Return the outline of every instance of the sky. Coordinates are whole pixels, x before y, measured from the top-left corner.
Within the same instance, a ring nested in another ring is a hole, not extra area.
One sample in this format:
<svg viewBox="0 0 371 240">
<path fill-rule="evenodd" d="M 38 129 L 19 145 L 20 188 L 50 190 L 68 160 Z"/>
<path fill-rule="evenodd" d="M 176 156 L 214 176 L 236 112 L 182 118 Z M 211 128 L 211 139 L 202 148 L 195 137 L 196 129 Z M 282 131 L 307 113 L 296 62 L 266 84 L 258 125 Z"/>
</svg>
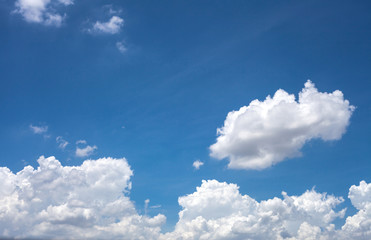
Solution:
<svg viewBox="0 0 371 240">
<path fill-rule="evenodd" d="M 371 18 L 369 1 L 158 1 L 2 0 L 0 4 L 0 169 L 0 237 L 63 239 L 89 238 L 118 239 L 371 239 L 371 125 L 371 68 Z"/>
</svg>

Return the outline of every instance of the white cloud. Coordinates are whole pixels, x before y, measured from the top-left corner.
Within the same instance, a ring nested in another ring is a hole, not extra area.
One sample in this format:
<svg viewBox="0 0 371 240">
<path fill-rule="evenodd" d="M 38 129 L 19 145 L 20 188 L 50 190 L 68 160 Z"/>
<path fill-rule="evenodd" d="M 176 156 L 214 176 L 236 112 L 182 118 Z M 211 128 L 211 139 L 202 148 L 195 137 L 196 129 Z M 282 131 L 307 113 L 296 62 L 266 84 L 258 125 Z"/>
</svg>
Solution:
<svg viewBox="0 0 371 240">
<path fill-rule="evenodd" d="M 193 162 L 193 167 L 197 170 L 199 170 L 202 165 L 204 165 L 204 163 L 198 160 L 197 160 Z"/>
<path fill-rule="evenodd" d="M 63 149 L 67 148 L 66 147 L 69 143 L 69 142 L 65 140 L 62 136 L 58 136 L 56 139 L 57 144 L 58 142 L 58 147 L 63 150 Z"/>
<path fill-rule="evenodd" d="M 348 100 L 344 100 L 343 93 L 337 90 L 332 93 L 324 93 L 318 92 L 313 83 L 308 80 L 299 95 L 298 101 L 295 100 L 295 96 L 289 94 L 283 90 L 278 90 L 271 99 L 269 95 L 264 101 L 254 100 L 247 106 L 242 107 L 237 111 L 233 111 L 228 114 L 223 127 L 218 129 L 218 137 L 216 143 L 210 146 L 211 156 L 218 159 L 229 158 L 229 168 L 244 169 L 264 169 L 284 160 L 285 159 L 300 156 L 300 150 L 305 143 L 312 139 L 319 138 L 325 141 L 340 139 L 345 132 L 352 114 L 354 107 L 350 105 Z"/>
<path fill-rule="evenodd" d="M 347 217 L 346 222 L 340 229 L 335 229 L 334 220 L 344 216 L 345 210 L 336 210 L 343 201 L 341 197 L 316 192 L 313 188 L 298 196 L 290 196 L 283 191 L 283 197 L 259 201 L 240 193 L 237 185 L 213 180 L 203 181 L 201 186 L 193 193 L 179 198 L 179 203 L 182 208 L 179 214 L 179 220 L 172 232 L 161 234 L 160 230 L 166 219 L 162 214 L 152 217 L 138 214 L 128 195 L 132 185 L 130 179 L 133 173 L 125 159 L 104 158 L 85 161 L 79 166 L 62 166 L 60 162 L 53 157 L 40 157 L 38 161 L 39 165 L 37 170 L 30 166 L 15 174 L 5 167 L 0 167 L 0 181 L 3 185 L 0 189 L 0 238 L 13 238 L 108 239 L 151 239 L 172 240 L 211 239 L 215 240 L 238 239 L 275 239 L 286 240 L 331 239 L 335 240 L 356 239 L 366 240 L 371 239 L 371 185 L 363 181 L 357 186 L 350 186 L 349 198 L 358 211 L 355 215 Z M 145 202 L 145 209 L 149 204 L 149 198 Z"/>
<path fill-rule="evenodd" d="M 371 184 L 367 184 L 365 181 L 361 181 L 359 186 L 354 186 L 356 185 L 351 186 L 348 197 L 349 197 L 353 205 L 359 210 L 367 208 L 367 207 L 370 203 L 371 199 Z"/>
<path fill-rule="evenodd" d="M 73 0 L 18 0 L 14 3 L 16 7 L 15 12 L 21 14 L 26 21 L 28 22 L 44 24 L 45 25 L 60 26 L 64 18 L 65 14 L 61 14 L 56 12 L 56 7 L 59 5 L 63 5 L 65 6 L 73 4 Z"/>
<path fill-rule="evenodd" d="M 76 141 L 76 144 L 87 144 L 87 141 L 85 140 L 80 140 Z"/>
<path fill-rule="evenodd" d="M 161 208 L 161 205 L 152 205 L 154 206 L 150 206 L 150 208 L 154 209 L 159 208 Z"/>
<path fill-rule="evenodd" d="M 344 238 L 348 237 L 348 239 L 371 239 L 371 183 L 367 184 L 365 181 L 361 181 L 359 186 L 353 185 L 350 189 L 348 197 L 350 198 L 353 205 L 355 207 L 359 210 L 356 214 L 347 218 L 345 224 L 342 228 L 342 237 Z"/>
<path fill-rule="evenodd" d="M 77 157 L 86 157 L 91 155 L 97 148 L 97 146 L 93 145 L 95 146 L 86 145 L 88 146 L 82 147 L 84 148 L 76 147 L 76 149 L 75 153 Z"/>
<path fill-rule="evenodd" d="M 38 134 L 42 134 L 47 132 L 48 130 L 48 126 L 35 126 L 31 124 L 30 126 L 29 126 L 33 133 Z"/>
<path fill-rule="evenodd" d="M 350 195 L 353 204 L 358 201 L 365 203 L 356 215 L 346 218 L 346 224 L 337 231 L 333 222 L 337 218 L 342 218 L 345 213 L 345 209 L 337 211 L 335 209 L 344 199 L 323 193 L 319 193 L 312 189 L 299 196 L 290 196 L 283 192 L 283 198 L 274 198 L 259 202 L 246 195 L 241 195 L 236 184 L 221 183 L 215 180 L 203 181 L 195 193 L 179 198 L 179 203 L 183 209 L 179 214 L 179 219 L 174 231 L 162 235 L 160 239 L 211 239 L 215 240 L 228 239 L 278 239 L 282 240 L 337 239 L 371 239 L 371 201 L 367 188 L 371 189 L 371 185 L 361 181 L 360 186 L 351 186 Z"/>
<path fill-rule="evenodd" d="M 39 166 L 36 170 L 29 165 L 15 175 L 9 169 L 4 167 L 0 168 L 0 181 L 3 185 L 0 189 L 0 238 L 12 237 L 21 238 L 34 238 L 87 239 L 114 239 L 118 238 L 131 239 L 158 239 L 161 225 L 166 221 L 163 215 L 152 217 L 138 215 L 133 204 L 123 191 L 127 193 L 131 188 L 130 177 L 134 174 L 125 159 L 102 158 L 95 161 L 84 161 L 81 166 L 69 167 L 64 167 L 53 157 L 45 158 L 41 156 L 38 160 Z"/>
<path fill-rule="evenodd" d="M 93 26 L 92 30 L 89 31 L 93 32 L 110 34 L 115 34 L 119 32 L 124 23 L 124 20 L 121 18 L 117 16 L 112 16 L 110 20 L 107 22 L 103 22 L 97 21 Z"/>
<path fill-rule="evenodd" d="M 123 41 L 119 42 L 116 42 L 116 46 L 118 50 L 122 53 L 125 53 L 127 50 L 126 46 L 125 46 Z"/>
</svg>

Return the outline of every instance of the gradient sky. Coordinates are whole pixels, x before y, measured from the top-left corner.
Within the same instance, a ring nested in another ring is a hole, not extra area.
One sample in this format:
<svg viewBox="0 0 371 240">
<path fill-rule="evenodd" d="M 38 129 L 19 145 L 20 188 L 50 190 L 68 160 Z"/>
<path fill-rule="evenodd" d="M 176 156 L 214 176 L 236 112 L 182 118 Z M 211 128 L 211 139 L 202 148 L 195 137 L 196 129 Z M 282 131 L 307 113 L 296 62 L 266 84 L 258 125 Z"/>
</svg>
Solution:
<svg viewBox="0 0 371 240">
<path fill-rule="evenodd" d="M 348 207 L 346 217 L 356 211 L 347 198 L 349 187 L 362 181 L 371 182 L 371 125 L 371 80 L 371 18 L 369 1 L 107 1 L 100 0 L 86 1 L 75 0 L 71 5 L 55 4 L 43 12 L 52 11 L 63 18 L 49 23 L 47 18 L 36 20 L 28 19 L 14 1 L 4 0 L 0 3 L 0 164 L 16 173 L 28 165 L 38 167 L 37 158 L 54 156 L 64 165 L 80 165 L 86 159 L 97 159 L 103 157 L 126 158 L 134 172 L 130 197 L 139 213 L 151 215 L 164 214 L 167 219 L 164 231 L 172 230 L 178 219 L 179 206 L 178 197 L 192 193 L 204 178 L 238 184 L 241 194 L 247 194 L 258 201 L 279 196 L 283 190 L 290 195 L 298 195 L 315 186 L 316 191 L 345 197 L 341 207 Z M 210 156 L 210 146 L 217 141 L 217 129 L 222 127 L 228 113 L 248 105 L 255 99 L 263 101 L 280 89 L 297 96 L 309 78 L 320 92 L 342 91 L 346 100 L 355 108 L 345 132 L 339 140 L 324 141 L 320 139 L 309 139 L 301 150 L 302 156 L 296 156 L 261 170 L 228 168 L 228 159 L 218 160 Z M 205 163 L 196 170 L 192 164 L 197 160 Z M 120 21 L 104 25 L 115 15 Z M 149 208 L 145 210 L 145 199 L 150 199 Z M 58 145 L 64 140 L 70 143 L 64 147 Z M 340 219 L 336 224 L 344 224 L 345 219 Z M 82 149 L 83 153 L 77 154 L 76 148 Z"/>
</svg>

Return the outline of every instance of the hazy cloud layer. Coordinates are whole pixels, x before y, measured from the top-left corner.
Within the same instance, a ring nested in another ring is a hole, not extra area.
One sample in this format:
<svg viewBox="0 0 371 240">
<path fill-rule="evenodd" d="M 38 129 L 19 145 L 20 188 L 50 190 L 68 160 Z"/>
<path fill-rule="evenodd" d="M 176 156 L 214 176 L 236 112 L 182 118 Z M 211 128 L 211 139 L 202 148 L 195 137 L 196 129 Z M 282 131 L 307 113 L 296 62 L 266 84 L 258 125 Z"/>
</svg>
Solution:
<svg viewBox="0 0 371 240">
<path fill-rule="evenodd" d="M 350 105 L 348 100 L 345 100 L 341 91 L 337 90 L 332 93 L 318 92 L 313 83 L 308 80 L 299 95 L 298 101 L 296 101 L 295 96 L 281 89 L 276 92 L 273 97 L 268 96 L 264 101 L 254 100 L 247 106 L 242 107 L 237 111 L 233 111 L 228 114 L 223 127 L 218 129 L 218 137 L 216 143 L 210 146 L 211 156 L 218 159 L 228 158 L 230 168 L 243 169 L 263 169 L 271 166 L 288 158 L 300 156 L 300 150 L 305 143 L 312 139 L 319 138 L 325 141 L 340 139 L 345 132 L 352 114 L 354 107 Z"/>
<path fill-rule="evenodd" d="M 58 12 L 57 9 L 60 5 L 65 6 L 73 4 L 73 0 L 17 0 L 15 3 L 15 8 L 16 6 L 15 12 L 21 14 L 27 22 L 36 23 L 53 26 L 60 26 L 63 20 L 65 15 Z"/>
<path fill-rule="evenodd" d="M 38 161 L 39 165 L 36 170 L 29 165 L 15 175 L 6 167 L 0 168 L 0 181 L 3 185 L 0 189 L 0 237 L 37 238 L 88 239 L 185 239 L 284 239 L 288 240 L 301 239 L 371 239 L 371 185 L 363 181 L 358 186 L 352 185 L 349 192 L 349 198 L 358 211 L 355 215 L 346 218 L 346 223 L 339 229 L 335 229 L 333 221 L 344 216 L 345 209 L 337 208 L 343 202 L 343 198 L 316 192 L 315 190 L 309 190 L 299 196 L 290 196 L 283 191 L 282 198 L 274 198 L 259 202 L 247 195 L 242 195 L 237 185 L 213 180 L 203 181 L 194 193 L 179 198 L 179 203 L 182 208 L 174 231 L 164 234 L 159 233 L 166 219 L 162 214 L 152 217 L 138 214 L 132 202 L 127 195 L 131 188 L 130 179 L 133 173 L 125 159 L 104 158 L 84 161 L 81 166 L 62 166 L 60 162 L 53 157 L 40 157 Z M 148 198 L 145 202 L 145 211 L 149 206 Z"/>
</svg>

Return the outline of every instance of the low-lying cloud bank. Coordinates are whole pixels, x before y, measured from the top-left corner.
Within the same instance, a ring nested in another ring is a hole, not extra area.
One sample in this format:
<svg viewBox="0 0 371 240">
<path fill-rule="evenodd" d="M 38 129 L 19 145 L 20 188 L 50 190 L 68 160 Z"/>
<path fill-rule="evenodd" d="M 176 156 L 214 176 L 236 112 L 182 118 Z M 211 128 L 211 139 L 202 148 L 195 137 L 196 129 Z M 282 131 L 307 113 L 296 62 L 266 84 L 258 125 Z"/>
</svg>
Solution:
<svg viewBox="0 0 371 240">
<path fill-rule="evenodd" d="M 237 111 L 229 112 L 224 123 L 223 127 L 217 130 L 219 135 L 215 144 L 210 146 L 211 156 L 217 159 L 229 158 L 229 168 L 242 169 L 263 169 L 271 166 L 288 158 L 299 156 L 301 155 L 300 150 L 304 144 L 312 139 L 321 139 L 325 141 L 334 140 L 339 140 L 345 132 L 355 107 L 350 105 L 349 101 L 344 99 L 343 93 L 337 90 L 332 93 L 320 92 L 316 89 L 314 85 L 309 79 L 300 93 L 297 102 L 294 95 L 281 89 L 277 90 L 273 97 L 268 96 L 264 101 L 254 100 L 247 106 L 243 106 Z"/>
<path fill-rule="evenodd" d="M 259 202 L 246 195 L 241 194 L 237 185 L 213 180 L 203 181 L 194 193 L 178 198 L 182 208 L 174 232 L 161 233 L 161 226 L 166 222 L 166 217 L 160 214 L 153 217 L 138 214 L 132 202 L 127 195 L 131 188 L 130 179 L 133 173 L 125 159 L 102 158 L 97 160 L 88 160 L 78 167 L 62 166 L 60 162 L 53 157 L 39 157 L 39 167 L 35 169 L 29 166 L 15 174 L 5 167 L 0 168 L 0 181 L 3 185 L 0 189 L 0 237 L 67 239 L 188 239 L 284 239 L 288 240 L 299 239 L 371 239 L 371 185 L 363 181 L 357 186 L 351 186 L 348 195 L 353 205 L 359 211 L 354 215 L 346 218 L 346 223 L 339 229 L 335 229 L 333 220 L 344 217 L 345 209 L 337 210 L 337 206 L 343 202 L 343 198 L 316 192 L 313 188 L 298 196 L 290 196 L 283 192 L 283 197 L 270 199 Z"/>
</svg>

